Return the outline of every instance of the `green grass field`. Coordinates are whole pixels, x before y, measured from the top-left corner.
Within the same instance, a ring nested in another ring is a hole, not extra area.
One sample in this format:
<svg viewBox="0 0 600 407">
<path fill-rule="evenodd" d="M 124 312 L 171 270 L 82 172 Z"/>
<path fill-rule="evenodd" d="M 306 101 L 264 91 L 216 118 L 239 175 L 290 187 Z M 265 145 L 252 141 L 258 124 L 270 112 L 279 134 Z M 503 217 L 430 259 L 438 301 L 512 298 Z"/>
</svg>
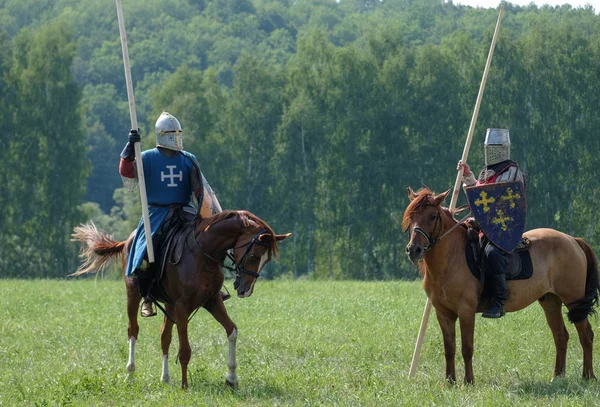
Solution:
<svg viewBox="0 0 600 407">
<path fill-rule="evenodd" d="M 566 378 L 551 382 L 554 360 L 554 345 L 542 312 L 538 305 L 496 321 L 477 318 L 474 365 L 476 385 L 472 386 L 450 386 L 444 382 L 444 358 L 440 331 L 434 315 L 430 320 L 417 377 L 409 380 L 408 371 L 426 297 L 419 282 L 363 282 L 259 281 L 252 297 L 243 300 L 235 298 L 226 302 L 229 314 L 239 327 L 238 348 L 239 391 L 225 388 L 227 341 L 222 327 L 201 309 L 190 323 L 190 339 L 193 351 L 189 367 L 189 390 L 180 390 L 180 366 L 176 364 L 178 341 L 174 338 L 170 355 L 171 384 L 160 383 L 161 357 L 159 334 L 162 317 L 142 320 L 136 355 L 137 372 L 130 379 L 125 370 L 128 350 L 124 284 L 120 281 L 105 280 L 35 281 L 0 280 L 0 406 L 13 406 L 340 406 L 583 406 L 600 405 L 600 383 L 581 380 L 582 354 L 574 327 L 568 325 L 570 336 Z M 591 318 L 597 334 L 596 350 L 600 347 L 599 319 Z M 600 352 L 596 351 L 594 367 L 600 377 Z M 463 367 L 460 355 L 457 359 L 457 372 L 462 381 Z"/>
</svg>

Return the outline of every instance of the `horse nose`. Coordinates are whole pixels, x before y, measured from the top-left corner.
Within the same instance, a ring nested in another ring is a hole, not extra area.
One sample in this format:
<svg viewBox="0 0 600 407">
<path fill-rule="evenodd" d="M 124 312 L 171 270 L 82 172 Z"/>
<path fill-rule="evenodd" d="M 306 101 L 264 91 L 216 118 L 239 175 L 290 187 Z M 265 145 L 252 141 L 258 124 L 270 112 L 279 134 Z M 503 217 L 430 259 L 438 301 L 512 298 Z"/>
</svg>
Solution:
<svg viewBox="0 0 600 407">
<path fill-rule="evenodd" d="M 406 246 L 406 253 L 411 261 L 414 262 L 421 260 L 423 252 L 423 250 L 421 246 L 417 244 L 414 243 Z"/>
</svg>

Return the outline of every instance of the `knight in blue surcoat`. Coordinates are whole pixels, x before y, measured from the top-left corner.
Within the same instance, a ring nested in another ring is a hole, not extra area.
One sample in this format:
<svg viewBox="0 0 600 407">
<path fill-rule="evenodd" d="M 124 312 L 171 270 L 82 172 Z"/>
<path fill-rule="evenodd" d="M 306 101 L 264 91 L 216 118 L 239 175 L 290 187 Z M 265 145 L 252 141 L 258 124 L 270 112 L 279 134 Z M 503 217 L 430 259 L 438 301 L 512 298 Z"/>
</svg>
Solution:
<svg viewBox="0 0 600 407">
<path fill-rule="evenodd" d="M 151 232 L 155 249 L 159 246 L 157 240 L 166 233 L 165 227 L 174 218 L 190 220 L 197 216 L 212 216 L 222 210 L 214 193 L 201 173 L 197 159 L 193 154 L 183 150 L 183 133 L 179 120 L 167 112 L 162 112 L 155 124 L 156 147 L 142 152 L 142 159 L 149 213 Z M 147 249 L 143 218 L 137 228 L 127 263 L 126 275 L 137 279 L 143 299 L 141 315 L 145 317 L 157 315 L 152 306 L 152 300 L 149 296 L 149 289 L 156 270 L 147 261 Z M 134 190 L 138 184 L 135 162 L 135 144 L 142 140 L 136 129 L 130 131 L 128 141 L 120 156 L 119 172 L 127 190 Z M 222 292 L 223 299 L 229 298 L 229 294 Z"/>
</svg>

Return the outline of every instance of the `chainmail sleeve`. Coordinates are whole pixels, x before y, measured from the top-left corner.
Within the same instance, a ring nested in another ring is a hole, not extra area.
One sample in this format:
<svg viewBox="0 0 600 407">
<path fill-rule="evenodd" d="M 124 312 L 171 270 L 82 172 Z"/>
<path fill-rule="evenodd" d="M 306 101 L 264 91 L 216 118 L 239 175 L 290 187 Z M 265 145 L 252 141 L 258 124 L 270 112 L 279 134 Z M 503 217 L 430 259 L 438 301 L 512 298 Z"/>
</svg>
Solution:
<svg viewBox="0 0 600 407">
<path fill-rule="evenodd" d="M 135 161 L 129 161 L 121 159 L 119 167 L 119 172 L 121 176 L 124 188 L 131 193 L 137 189 L 139 183 L 137 173 L 137 169 L 135 165 Z"/>
<path fill-rule="evenodd" d="M 463 188 L 465 187 L 469 187 L 475 185 L 477 182 L 473 172 L 471 170 L 468 175 L 464 176 L 463 177 Z"/>
<path fill-rule="evenodd" d="M 137 176 L 133 178 L 129 178 L 127 177 L 121 176 L 123 183 L 124 188 L 129 192 L 133 192 L 134 191 L 138 188 L 139 184 Z"/>
</svg>

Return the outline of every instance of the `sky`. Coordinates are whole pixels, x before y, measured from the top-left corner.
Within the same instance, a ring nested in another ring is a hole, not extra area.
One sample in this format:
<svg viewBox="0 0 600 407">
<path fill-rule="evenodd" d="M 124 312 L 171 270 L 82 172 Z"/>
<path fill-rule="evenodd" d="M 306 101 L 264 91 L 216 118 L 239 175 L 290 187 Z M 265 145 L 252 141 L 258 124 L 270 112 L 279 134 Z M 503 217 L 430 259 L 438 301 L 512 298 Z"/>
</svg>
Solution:
<svg viewBox="0 0 600 407">
<path fill-rule="evenodd" d="M 517 5 L 525 6 L 533 2 L 534 3 L 539 6 L 546 4 L 553 6 L 568 4 L 575 8 L 584 6 L 588 4 L 592 5 L 597 13 L 600 9 L 600 0 L 509 0 L 510 3 Z M 476 7 L 495 8 L 500 4 L 501 0 L 453 0 L 453 4 L 461 4 Z"/>
</svg>

